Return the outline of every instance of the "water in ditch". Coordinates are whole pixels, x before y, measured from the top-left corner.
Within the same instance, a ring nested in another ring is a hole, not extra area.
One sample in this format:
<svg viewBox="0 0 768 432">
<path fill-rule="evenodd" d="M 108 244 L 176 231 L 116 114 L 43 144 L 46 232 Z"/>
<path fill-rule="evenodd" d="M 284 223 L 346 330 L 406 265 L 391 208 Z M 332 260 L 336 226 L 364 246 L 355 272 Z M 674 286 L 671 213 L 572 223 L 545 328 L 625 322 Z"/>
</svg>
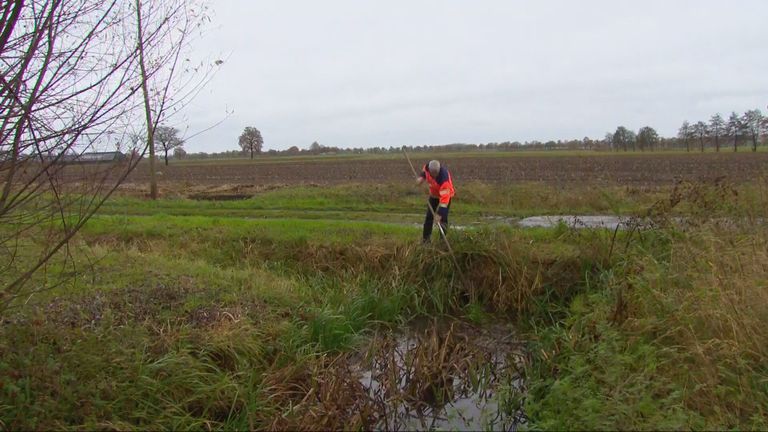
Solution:
<svg viewBox="0 0 768 432">
<path fill-rule="evenodd" d="M 359 360 L 355 369 L 359 381 L 365 389 L 376 412 L 375 429 L 382 430 L 481 430 L 504 431 L 514 430 L 526 424 L 526 417 L 521 407 L 525 392 L 521 369 L 525 357 L 523 345 L 508 325 L 473 326 L 463 322 L 453 321 L 418 325 L 398 334 L 382 334 L 375 336 L 368 351 Z"/>
</svg>

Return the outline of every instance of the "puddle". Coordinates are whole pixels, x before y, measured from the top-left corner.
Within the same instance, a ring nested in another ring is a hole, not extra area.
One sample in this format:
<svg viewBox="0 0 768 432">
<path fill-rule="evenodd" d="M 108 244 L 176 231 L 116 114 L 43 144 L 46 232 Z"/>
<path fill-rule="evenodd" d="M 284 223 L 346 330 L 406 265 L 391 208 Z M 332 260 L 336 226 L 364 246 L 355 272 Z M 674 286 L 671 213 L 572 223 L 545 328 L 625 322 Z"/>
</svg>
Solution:
<svg viewBox="0 0 768 432">
<path fill-rule="evenodd" d="M 488 225 L 504 225 L 517 226 L 525 228 L 553 228 L 563 223 L 570 228 L 597 228 L 626 230 L 632 227 L 643 229 L 652 228 L 652 221 L 629 216 L 614 216 L 592 215 L 583 216 L 567 215 L 554 215 L 552 216 L 536 216 L 520 219 L 510 217 L 494 216 L 489 216 L 483 217 L 479 220 L 471 223 L 471 225 L 450 225 L 448 230 L 453 230 L 462 231 Z M 423 226 L 419 223 L 413 223 L 414 226 Z"/>
<path fill-rule="evenodd" d="M 650 222 L 631 217 L 607 216 L 584 216 L 563 215 L 559 216 L 538 216 L 526 218 L 517 222 L 520 226 L 529 228 L 534 227 L 543 227 L 548 228 L 555 227 L 561 223 L 563 223 L 572 228 L 604 228 L 613 230 L 617 228 L 622 229 L 628 229 L 633 226 L 637 226 L 642 227 L 650 224 Z"/>
<path fill-rule="evenodd" d="M 520 371 L 524 358 L 522 345 L 508 326 L 494 325 L 478 328 L 465 323 L 456 322 L 436 323 L 411 329 L 405 333 L 380 335 L 375 337 L 369 350 L 357 364 L 356 373 L 376 411 L 374 430 L 480 430 L 505 431 L 514 430 L 526 424 L 525 415 L 519 407 L 507 412 L 509 406 L 517 406 L 510 399 L 523 400 L 524 386 Z"/>
</svg>

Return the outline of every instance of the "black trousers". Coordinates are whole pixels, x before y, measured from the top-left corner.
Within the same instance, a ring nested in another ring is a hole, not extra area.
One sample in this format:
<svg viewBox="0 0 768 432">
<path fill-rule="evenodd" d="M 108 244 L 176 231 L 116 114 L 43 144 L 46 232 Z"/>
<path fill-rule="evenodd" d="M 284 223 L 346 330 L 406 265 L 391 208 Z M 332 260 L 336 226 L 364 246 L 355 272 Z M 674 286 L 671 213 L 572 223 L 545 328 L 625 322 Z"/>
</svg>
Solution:
<svg viewBox="0 0 768 432">
<path fill-rule="evenodd" d="M 429 241 L 432 233 L 434 221 L 433 211 L 438 214 L 439 204 L 439 198 L 430 197 L 428 202 L 429 208 L 427 209 L 426 216 L 423 228 L 423 241 Z M 444 232 L 447 232 L 448 220 L 448 213 L 450 208 L 451 202 L 449 201 L 448 207 L 442 210 L 443 216 L 442 215 L 441 225 Z"/>
</svg>

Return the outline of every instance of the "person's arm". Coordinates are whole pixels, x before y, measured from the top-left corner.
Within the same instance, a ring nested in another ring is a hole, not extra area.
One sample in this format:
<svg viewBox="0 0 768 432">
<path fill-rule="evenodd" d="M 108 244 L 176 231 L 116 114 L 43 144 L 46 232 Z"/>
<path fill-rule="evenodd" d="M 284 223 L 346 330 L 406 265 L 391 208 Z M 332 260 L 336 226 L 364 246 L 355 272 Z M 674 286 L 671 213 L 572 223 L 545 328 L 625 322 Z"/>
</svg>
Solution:
<svg viewBox="0 0 768 432">
<path fill-rule="evenodd" d="M 446 182 L 441 185 L 439 193 L 439 206 L 437 212 L 438 217 L 439 221 L 446 217 L 448 210 L 448 206 L 450 202 L 450 190 L 448 182 Z"/>
<path fill-rule="evenodd" d="M 422 168 L 422 170 L 420 174 L 416 178 L 417 185 L 421 185 L 426 179 L 426 175 L 424 169 L 426 168 Z"/>
</svg>

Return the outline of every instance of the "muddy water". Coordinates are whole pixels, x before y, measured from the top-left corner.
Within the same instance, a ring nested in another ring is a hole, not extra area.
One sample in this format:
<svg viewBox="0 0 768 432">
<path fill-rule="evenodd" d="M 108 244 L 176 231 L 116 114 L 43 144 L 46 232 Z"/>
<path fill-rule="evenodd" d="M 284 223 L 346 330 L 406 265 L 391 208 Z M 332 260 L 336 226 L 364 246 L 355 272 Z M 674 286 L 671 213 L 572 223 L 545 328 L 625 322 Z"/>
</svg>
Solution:
<svg viewBox="0 0 768 432">
<path fill-rule="evenodd" d="M 645 229 L 652 226 L 650 221 L 626 216 L 588 215 L 579 216 L 573 215 L 554 215 L 550 216 L 535 216 L 522 219 L 518 219 L 505 217 L 484 217 L 471 225 L 451 225 L 449 229 L 461 231 L 474 228 L 480 226 L 496 224 L 497 225 L 508 225 L 517 226 L 525 228 L 554 228 L 561 224 L 565 224 L 568 228 L 603 228 L 612 230 L 616 229 L 623 230 L 634 228 L 641 229 Z M 415 225 L 422 226 L 415 223 L 411 225 Z"/>
<path fill-rule="evenodd" d="M 397 334 L 386 334 L 375 337 L 371 347 L 357 365 L 357 376 L 377 410 L 376 430 L 513 430 L 525 424 L 525 414 L 510 399 L 521 400 L 525 390 L 520 371 L 524 357 L 523 345 L 507 325 L 493 325 L 480 328 L 459 322 L 435 322 L 419 325 Z"/>
<path fill-rule="evenodd" d="M 575 216 L 566 215 L 562 216 L 538 216 L 526 218 L 517 223 L 523 227 L 554 227 L 562 223 L 574 228 L 591 228 L 624 229 L 628 229 L 634 220 L 628 217 L 606 216 Z"/>
</svg>

